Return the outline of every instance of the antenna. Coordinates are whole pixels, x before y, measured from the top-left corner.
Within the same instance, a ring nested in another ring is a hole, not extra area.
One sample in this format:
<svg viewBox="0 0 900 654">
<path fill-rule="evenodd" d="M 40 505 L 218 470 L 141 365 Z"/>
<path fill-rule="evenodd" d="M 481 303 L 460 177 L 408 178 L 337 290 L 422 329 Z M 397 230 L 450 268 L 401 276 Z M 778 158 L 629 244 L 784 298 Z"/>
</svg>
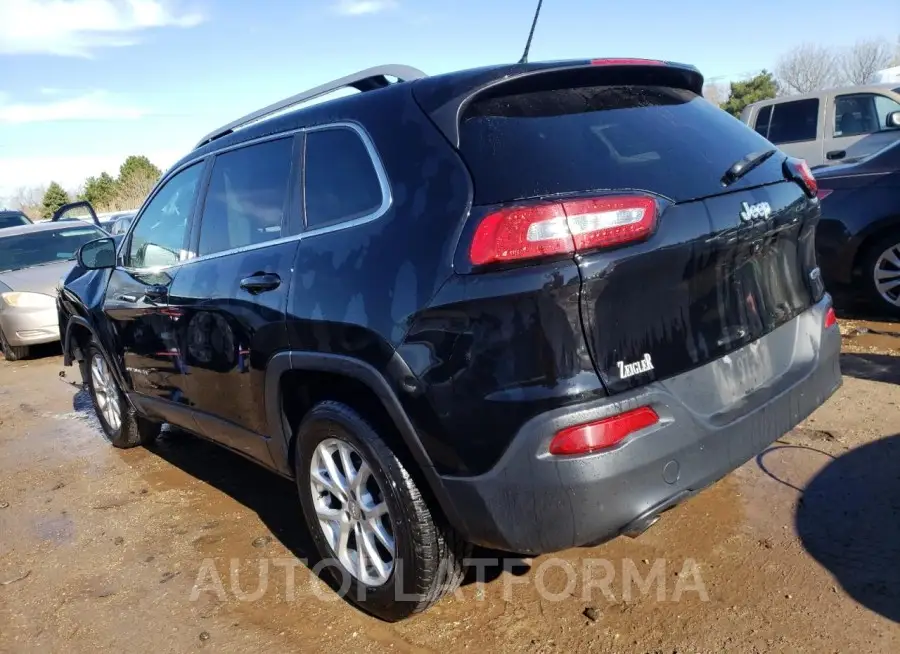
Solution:
<svg viewBox="0 0 900 654">
<path fill-rule="evenodd" d="M 522 56 L 518 63 L 521 64 L 527 63 L 528 56 L 530 49 L 532 40 L 541 9 L 543 0 L 538 0 L 538 3 L 524 51 Z"/>
</svg>

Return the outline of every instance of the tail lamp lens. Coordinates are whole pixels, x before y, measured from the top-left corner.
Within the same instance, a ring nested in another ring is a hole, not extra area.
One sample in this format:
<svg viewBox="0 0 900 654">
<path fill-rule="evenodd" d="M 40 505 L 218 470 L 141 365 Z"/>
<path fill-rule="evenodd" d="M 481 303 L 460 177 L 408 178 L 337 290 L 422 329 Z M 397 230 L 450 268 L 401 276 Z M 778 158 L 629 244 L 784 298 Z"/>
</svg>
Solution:
<svg viewBox="0 0 900 654">
<path fill-rule="evenodd" d="M 824 322 L 824 328 L 828 329 L 834 326 L 837 322 L 836 314 L 833 307 L 829 306 L 825 313 Z"/>
<path fill-rule="evenodd" d="M 784 162 L 790 177 L 800 182 L 809 197 L 817 197 L 818 193 L 818 183 L 813 174 L 808 164 L 805 160 L 791 157 Z"/>
<path fill-rule="evenodd" d="M 609 196 L 504 208 L 485 217 L 478 226 L 470 248 L 470 260 L 476 265 L 504 262 L 510 262 L 585 251 L 591 249 L 615 246 L 645 239 L 654 231 L 657 218 L 657 205 L 654 199 L 644 196 Z"/>
<path fill-rule="evenodd" d="M 656 412 L 650 407 L 641 408 L 595 422 L 570 427 L 562 430 L 555 435 L 550 444 L 549 450 L 552 455 L 574 455 L 590 453 L 614 446 L 629 435 L 635 432 L 658 423 L 659 418 Z"/>
</svg>

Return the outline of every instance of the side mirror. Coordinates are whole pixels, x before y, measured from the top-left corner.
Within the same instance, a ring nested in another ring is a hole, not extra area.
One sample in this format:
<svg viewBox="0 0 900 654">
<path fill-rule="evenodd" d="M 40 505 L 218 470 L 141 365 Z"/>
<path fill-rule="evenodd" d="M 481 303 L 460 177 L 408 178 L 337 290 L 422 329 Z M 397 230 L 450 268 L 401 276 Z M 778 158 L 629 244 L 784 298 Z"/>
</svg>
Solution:
<svg viewBox="0 0 900 654">
<path fill-rule="evenodd" d="M 94 240 L 84 244 L 77 252 L 77 260 L 79 265 L 88 270 L 111 268 L 115 268 L 117 252 L 116 244 L 113 238 L 107 237 Z"/>
<path fill-rule="evenodd" d="M 895 111 L 888 114 L 886 120 L 886 127 L 891 128 L 900 128 L 900 111 Z"/>
</svg>

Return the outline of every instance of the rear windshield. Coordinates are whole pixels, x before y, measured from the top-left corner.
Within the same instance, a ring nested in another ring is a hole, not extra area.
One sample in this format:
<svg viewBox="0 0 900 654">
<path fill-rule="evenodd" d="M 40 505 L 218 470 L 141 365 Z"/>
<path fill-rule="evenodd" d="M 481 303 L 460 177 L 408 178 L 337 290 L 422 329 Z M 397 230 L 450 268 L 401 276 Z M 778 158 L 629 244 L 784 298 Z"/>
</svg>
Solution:
<svg viewBox="0 0 900 654">
<path fill-rule="evenodd" d="M 38 230 L 12 236 L 0 236 L 0 272 L 30 267 L 65 260 L 74 259 L 77 251 L 84 243 L 107 235 L 94 227 L 73 227 L 73 228 L 54 230 Z"/>
<path fill-rule="evenodd" d="M 529 92 L 478 99 L 469 106 L 461 123 L 460 150 L 474 178 L 476 204 L 489 204 L 550 194 L 607 189 L 630 189 L 651 191 L 678 201 L 703 197 L 723 192 L 721 180 L 726 170 L 749 153 L 772 149 L 772 144 L 738 120 L 688 90 L 655 86 L 597 86 Z M 783 179 L 780 157 L 773 157 L 730 187 L 728 191 Z"/>
<path fill-rule="evenodd" d="M 16 212 L 0 212 L 0 229 L 8 227 L 18 226 L 28 224 L 31 222 L 24 214 Z"/>
</svg>

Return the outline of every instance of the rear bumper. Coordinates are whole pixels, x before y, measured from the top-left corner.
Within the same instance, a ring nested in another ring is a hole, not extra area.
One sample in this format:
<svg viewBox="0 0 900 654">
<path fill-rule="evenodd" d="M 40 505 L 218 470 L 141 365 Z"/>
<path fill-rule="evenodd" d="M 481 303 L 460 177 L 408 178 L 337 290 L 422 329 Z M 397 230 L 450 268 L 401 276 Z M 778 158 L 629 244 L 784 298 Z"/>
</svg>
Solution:
<svg viewBox="0 0 900 654">
<path fill-rule="evenodd" d="M 57 312 L 55 307 L 36 309 L 8 309 L 0 313 L 0 328 L 11 346 L 27 346 L 58 341 L 60 337 Z"/>
<path fill-rule="evenodd" d="M 827 297 L 805 313 L 748 346 L 690 372 L 606 399 L 543 414 L 525 424 L 494 469 L 476 477 L 442 477 L 443 486 L 457 513 L 457 528 L 476 544 L 519 553 L 537 554 L 600 542 L 628 530 L 699 491 L 749 460 L 808 416 L 840 387 L 840 335 L 836 326 L 824 331 L 823 320 L 831 299 Z M 634 434 L 611 450 L 585 456 L 557 457 L 548 454 L 549 439 L 563 427 L 589 422 L 649 404 L 661 418 L 659 424 Z"/>
</svg>

